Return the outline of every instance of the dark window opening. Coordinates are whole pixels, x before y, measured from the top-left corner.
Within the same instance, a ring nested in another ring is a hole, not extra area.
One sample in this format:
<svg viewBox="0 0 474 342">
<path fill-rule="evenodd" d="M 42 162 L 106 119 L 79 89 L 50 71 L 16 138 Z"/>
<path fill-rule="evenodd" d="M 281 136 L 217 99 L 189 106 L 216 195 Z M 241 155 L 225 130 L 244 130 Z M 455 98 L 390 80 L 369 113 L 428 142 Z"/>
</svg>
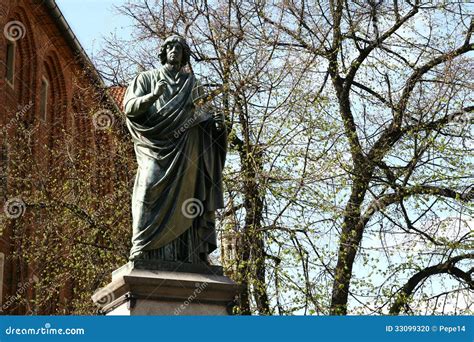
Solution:
<svg viewBox="0 0 474 342">
<path fill-rule="evenodd" d="M 11 42 L 7 42 L 7 48 L 6 69 L 6 79 L 8 83 L 13 87 L 14 77 L 15 55 L 15 47 L 14 43 Z"/>
<path fill-rule="evenodd" d="M 48 104 L 48 91 L 49 85 L 48 81 L 44 78 L 43 77 L 41 84 L 40 105 L 41 117 L 43 121 L 46 121 L 47 116 Z"/>
</svg>

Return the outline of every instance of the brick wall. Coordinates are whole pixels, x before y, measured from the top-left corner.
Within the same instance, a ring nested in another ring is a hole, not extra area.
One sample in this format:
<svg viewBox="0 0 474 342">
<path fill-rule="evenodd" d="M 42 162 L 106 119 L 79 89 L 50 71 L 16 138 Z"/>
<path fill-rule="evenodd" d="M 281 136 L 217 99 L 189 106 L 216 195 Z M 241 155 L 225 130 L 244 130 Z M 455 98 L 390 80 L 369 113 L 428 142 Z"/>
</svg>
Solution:
<svg viewBox="0 0 474 342">
<path fill-rule="evenodd" d="M 96 170 L 103 169 L 104 160 L 113 165 L 104 154 L 110 142 L 105 135 L 97 136 L 89 112 L 103 105 L 113 107 L 114 105 L 101 89 L 100 83 L 83 54 L 72 46 L 65 33 L 54 19 L 52 11 L 42 1 L 24 0 L 0 0 L 0 133 L 0 193 L 2 206 L 10 199 L 7 194 L 21 190 L 10 175 L 9 158 L 12 149 L 21 149 L 26 153 L 31 154 L 34 161 L 30 167 L 45 173 L 49 173 L 56 160 L 50 151 L 66 133 L 73 138 L 73 149 L 87 148 L 96 150 L 98 158 L 91 163 Z M 31 272 L 31 265 L 21 264 L 10 255 L 15 252 L 19 252 L 12 239 L 15 221 L 5 219 L 1 222 L 0 251 L 4 256 L 4 266 L 0 265 L 0 271 L 4 271 L 1 291 L 3 312 L 11 314 L 26 314 L 31 308 L 19 305 L 13 306 L 8 304 L 9 299 L 19 293 L 32 296 L 33 287 L 22 288 L 36 276 Z M 15 57 L 14 76 L 13 85 L 6 81 L 8 44 L 13 44 Z M 20 123 L 34 132 L 28 141 L 15 141 Z M 41 107 L 43 82 L 48 84 L 47 109 L 44 114 Z M 23 234 L 34 231 L 35 225 L 33 221 L 22 228 Z M 72 283 L 69 288 L 65 288 L 61 295 L 65 301 L 72 290 Z M 103 192 L 111 191 L 112 184 L 103 184 Z M 103 168 L 99 168 L 97 159 Z"/>
</svg>

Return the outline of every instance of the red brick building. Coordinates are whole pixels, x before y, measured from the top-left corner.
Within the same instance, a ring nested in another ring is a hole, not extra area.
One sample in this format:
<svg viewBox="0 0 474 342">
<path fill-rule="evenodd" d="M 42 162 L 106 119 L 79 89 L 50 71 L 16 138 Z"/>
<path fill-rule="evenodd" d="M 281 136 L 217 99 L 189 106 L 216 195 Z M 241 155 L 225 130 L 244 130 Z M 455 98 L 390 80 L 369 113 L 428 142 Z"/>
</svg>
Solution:
<svg viewBox="0 0 474 342">
<path fill-rule="evenodd" d="M 27 265 L 10 256 L 20 252 L 11 239 L 16 220 L 6 219 L 8 204 L 11 204 L 11 194 L 19 191 L 15 176 L 11 175 L 10 169 L 12 149 L 22 149 L 32 161 L 28 166 L 37 173 L 50 173 L 56 157 L 49 152 L 66 137 L 71 141 L 72 153 L 79 147 L 94 149 L 97 158 L 91 161 L 92 168 L 97 172 L 97 179 L 102 179 L 100 171 L 114 169 L 114 161 L 107 157 L 106 150 L 114 148 L 106 136 L 97 134 L 97 124 L 90 115 L 91 110 L 104 111 L 108 115 L 119 112 L 119 108 L 112 98 L 116 93 L 107 94 L 103 82 L 57 6 L 54 0 L 0 0 L 0 91 L 0 202 L 3 207 L 1 226 L 0 253 L 0 308 L 3 313 L 14 314 L 25 314 L 31 309 L 21 305 L 12 305 L 12 299 L 16 296 L 33 296 L 33 290 L 28 284 L 35 276 Z M 15 137 L 21 136 L 18 131 L 20 125 L 32 132 L 30 139 L 22 138 L 20 143 L 13 143 Z M 65 287 L 61 293 L 60 301 L 66 303 L 72 289 L 72 283 L 70 288 Z M 103 195 L 112 190 L 112 184 L 108 183 L 97 191 L 97 195 Z M 23 231 L 35 231 L 35 223 L 31 222 Z M 21 206 L 13 209 L 9 216 L 18 214 L 14 210 L 24 210 Z M 40 313 L 55 312 L 54 308 Z"/>
</svg>

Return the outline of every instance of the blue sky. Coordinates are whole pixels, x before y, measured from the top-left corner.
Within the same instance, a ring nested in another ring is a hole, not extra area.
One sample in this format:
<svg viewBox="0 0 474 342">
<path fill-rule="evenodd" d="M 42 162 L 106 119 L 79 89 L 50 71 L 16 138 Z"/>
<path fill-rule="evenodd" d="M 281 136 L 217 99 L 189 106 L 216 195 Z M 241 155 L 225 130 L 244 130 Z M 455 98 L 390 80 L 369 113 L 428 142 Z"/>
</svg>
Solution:
<svg viewBox="0 0 474 342">
<path fill-rule="evenodd" d="M 129 18 L 119 15 L 113 7 L 125 4 L 128 0 L 56 0 L 57 3 L 66 19 L 82 45 L 90 57 L 91 57 L 101 49 L 103 38 L 113 33 L 125 37 L 130 34 L 131 30 L 129 26 L 131 23 Z M 371 270 L 366 268 L 362 263 L 361 257 L 355 265 L 355 270 L 354 274 L 357 274 L 357 278 L 361 279 L 369 274 Z M 368 239 L 363 242 L 365 248 L 373 248 L 379 246 L 377 241 L 372 241 Z M 382 269 L 388 267 L 386 261 L 382 259 L 378 266 Z M 374 285 L 382 281 L 372 274 L 372 281 Z M 437 290 L 439 283 L 435 280 L 432 285 Z M 447 214 L 439 212 L 441 218 L 445 217 Z"/>
<path fill-rule="evenodd" d="M 109 35 L 115 31 L 118 35 L 127 35 L 130 31 L 130 21 L 125 17 L 118 14 L 114 7 L 128 2 L 125 0 L 55 0 L 67 21 L 78 38 L 81 44 L 90 57 L 99 50 L 102 43 L 102 38 Z"/>
</svg>

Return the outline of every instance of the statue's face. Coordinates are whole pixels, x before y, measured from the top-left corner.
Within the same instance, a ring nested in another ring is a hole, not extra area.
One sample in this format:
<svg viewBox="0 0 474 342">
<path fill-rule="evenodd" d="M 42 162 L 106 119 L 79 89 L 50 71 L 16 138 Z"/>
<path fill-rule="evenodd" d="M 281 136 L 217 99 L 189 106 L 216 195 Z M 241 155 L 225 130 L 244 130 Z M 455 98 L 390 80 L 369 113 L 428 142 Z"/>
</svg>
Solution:
<svg viewBox="0 0 474 342">
<path fill-rule="evenodd" d="M 167 62 L 168 63 L 172 65 L 180 65 L 183 55 L 183 49 L 182 45 L 178 42 L 171 42 L 166 46 L 166 50 Z"/>
</svg>

